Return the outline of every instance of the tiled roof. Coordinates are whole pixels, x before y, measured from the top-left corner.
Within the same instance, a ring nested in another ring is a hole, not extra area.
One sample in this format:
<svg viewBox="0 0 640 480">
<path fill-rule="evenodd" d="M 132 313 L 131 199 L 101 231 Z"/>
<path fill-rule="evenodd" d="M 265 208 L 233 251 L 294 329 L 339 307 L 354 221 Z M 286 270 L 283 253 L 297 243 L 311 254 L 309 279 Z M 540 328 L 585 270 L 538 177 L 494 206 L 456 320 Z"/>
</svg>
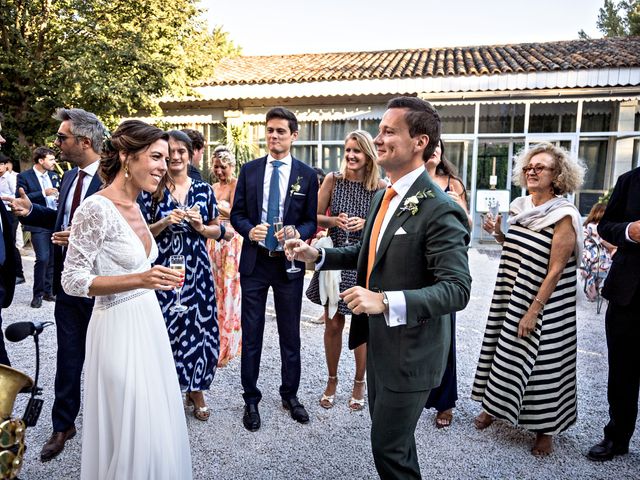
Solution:
<svg viewBox="0 0 640 480">
<path fill-rule="evenodd" d="M 242 56 L 223 60 L 217 67 L 214 77 L 203 85 L 248 85 L 317 82 L 341 80 L 422 78 L 426 77 L 475 76 L 575 70 L 640 67 L 640 37 L 620 38 L 466 47 L 411 49 L 401 50 L 260 56 Z"/>
</svg>

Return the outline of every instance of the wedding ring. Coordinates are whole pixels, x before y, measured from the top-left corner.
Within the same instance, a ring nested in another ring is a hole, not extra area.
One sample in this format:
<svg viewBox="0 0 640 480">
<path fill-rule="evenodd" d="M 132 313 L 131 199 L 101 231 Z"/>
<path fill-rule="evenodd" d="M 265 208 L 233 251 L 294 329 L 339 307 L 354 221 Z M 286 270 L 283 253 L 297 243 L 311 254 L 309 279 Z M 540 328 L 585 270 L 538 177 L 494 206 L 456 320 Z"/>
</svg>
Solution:
<svg viewBox="0 0 640 480">
<path fill-rule="evenodd" d="M 160 277 L 164 280 L 166 279 L 166 276 L 164 274 Z"/>
</svg>

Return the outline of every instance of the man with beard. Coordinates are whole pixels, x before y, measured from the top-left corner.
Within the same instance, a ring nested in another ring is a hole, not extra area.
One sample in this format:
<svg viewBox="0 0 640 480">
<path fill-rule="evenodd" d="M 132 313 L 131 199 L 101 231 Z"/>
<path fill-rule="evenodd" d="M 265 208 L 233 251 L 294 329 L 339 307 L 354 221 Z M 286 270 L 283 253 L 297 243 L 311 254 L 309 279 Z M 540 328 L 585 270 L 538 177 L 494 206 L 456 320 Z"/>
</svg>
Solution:
<svg viewBox="0 0 640 480">
<path fill-rule="evenodd" d="M 57 296 L 54 313 L 57 329 L 57 342 L 58 346 L 55 385 L 55 399 L 52 411 L 53 434 L 41 450 L 41 461 L 49 461 L 63 450 L 66 441 L 74 437 L 76 430 L 74 423 L 80 408 L 81 390 L 81 375 L 85 352 L 85 339 L 93 305 L 93 299 L 75 297 L 66 294 L 61 288 L 60 281 L 71 225 L 76 208 L 88 196 L 98 191 L 102 183 L 97 173 L 103 141 L 108 132 L 99 119 L 93 114 L 80 109 L 67 109 L 59 108 L 53 117 L 61 122 L 56 135 L 55 145 L 60 149 L 60 160 L 70 162 L 76 166 L 64 175 L 60 189 L 57 211 L 31 202 L 22 188 L 18 190 L 19 196 L 11 201 L 11 208 L 24 224 L 53 229 L 54 258 L 53 293 Z"/>
<path fill-rule="evenodd" d="M 17 188 L 22 188 L 32 202 L 54 210 L 57 208 L 57 199 L 60 180 L 54 169 L 56 162 L 53 150 L 45 147 L 35 148 L 32 158 L 34 164 L 32 168 L 18 174 L 17 179 Z M 31 241 L 36 258 L 34 268 L 33 295 L 31 303 L 31 308 L 41 308 L 42 300 L 55 301 L 55 297 L 52 292 L 53 264 L 53 246 L 51 240 L 52 230 L 38 226 L 26 226 L 25 230 L 31 232 Z"/>
</svg>

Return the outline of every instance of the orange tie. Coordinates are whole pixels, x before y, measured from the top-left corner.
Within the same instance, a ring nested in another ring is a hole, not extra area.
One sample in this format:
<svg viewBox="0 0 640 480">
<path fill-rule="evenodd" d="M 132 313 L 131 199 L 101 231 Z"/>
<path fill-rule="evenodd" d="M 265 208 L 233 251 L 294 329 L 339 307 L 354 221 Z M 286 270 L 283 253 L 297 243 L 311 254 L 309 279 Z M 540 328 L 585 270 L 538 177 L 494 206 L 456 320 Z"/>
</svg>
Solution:
<svg viewBox="0 0 640 480">
<path fill-rule="evenodd" d="M 366 288 L 369 288 L 369 279 L 375 260 L 378 240 L 382 224 L 391 200 L 397 193 L 392 187 L 388 187 L 385 193 L 379 210 L 377 213 L 372 230 L 369 244 L 368 261 L 367 267 Z"/>
</svg>

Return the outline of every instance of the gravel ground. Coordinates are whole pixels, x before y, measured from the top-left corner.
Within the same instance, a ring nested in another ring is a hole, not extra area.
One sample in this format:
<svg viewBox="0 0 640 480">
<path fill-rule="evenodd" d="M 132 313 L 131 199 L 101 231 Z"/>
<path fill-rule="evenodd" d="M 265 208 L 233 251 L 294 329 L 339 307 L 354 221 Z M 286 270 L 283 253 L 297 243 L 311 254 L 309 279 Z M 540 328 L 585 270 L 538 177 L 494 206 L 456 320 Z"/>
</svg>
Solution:
<svg viewBox="0 0 640 480">
<path fill-rule="evenodd" d="M 346 349 L 346 340 L 339 372 L 340 381 L 334 409 L 324 410 L 317 403 L 326 381 L 323 345 L 323 326 L 309 322 L 321 313 L 321 309 L 304 299 L 301 331 L 303 369 L 299 397 L 309 411 L 311 422 L 305 426 L 294 422 L 280 405 L 278 393 L 280 364 L 275 319 L 270 315 L 267 319 L 260 385 L 264 395 L 261 403 L 262 429 L 251 434 L 241 426 L 242 407 L 239 363 L 237 359 L 218 371 L 211 390 L 205 397 L 213 412 L 207 424 L 187 415 L 195 479 L 296 479 L 377 478 L 369 446 L 370 421 L 367 411 L 351 413 L 347 407 L 354 371 L 353 357 Z M 520 478 L 636 479 L 640 477 L 640 435 L 637 428 L 629 454 L 599 465 L 584 458 L 588 448 L 602 437 L 602 428 L 607 420 L 606 386 L 607 364 L 603 314 L 597 315 L 594 306 L 579 295 L 578 311 L 579 329 L 578 371 L 579 418 L 577 424 L 555 439 L 555 453 L 545 459 L 534 458 L 529 452 L 534 435 L 499 421 L 481 433 L 473 427 L 473 418 L 479 411 L 479 404 L 468 399 L 497 268 L 497 252 L 472 249 L 469 254 L 474 283 L 469 307 L 458 315 L 457 335 L 458 387 L 460 397 L 451 427 L 441 431 L 434 428 L 434 411 L 425 411 L 417 426 L 418 453 L 424 478 Z M 37 426 L 27 430 L 27 451 L 21 479 L 79 479 L 82 417 L 77 420 L 79 435 L 69 442 L 59 457 L 47 463 L 39 462 L 39 451 L 51 432 L 50 412 L 53 400 L 56 342 L 54 326 L 41 335 L 41 383 L 45 404 Z M 3 311 L 4 327 L 16 320 L 53 320 L 53 304 L 45 302 L 39 310 L 30 309 L 31 281 L 17 287 L 13 305 Z M 34 344 L 28 339 L 18 344 L 6 343 L 14 367 L 31 374 L 34 370 Z M 27 400 L 25 395 L 18 395 L 15 412 L 23 412 Z M 32 275 L 33 257 L 24 257 L 25 273 Z M 267 313 L 274 314 L 271 303 Z"/>
</svg>

